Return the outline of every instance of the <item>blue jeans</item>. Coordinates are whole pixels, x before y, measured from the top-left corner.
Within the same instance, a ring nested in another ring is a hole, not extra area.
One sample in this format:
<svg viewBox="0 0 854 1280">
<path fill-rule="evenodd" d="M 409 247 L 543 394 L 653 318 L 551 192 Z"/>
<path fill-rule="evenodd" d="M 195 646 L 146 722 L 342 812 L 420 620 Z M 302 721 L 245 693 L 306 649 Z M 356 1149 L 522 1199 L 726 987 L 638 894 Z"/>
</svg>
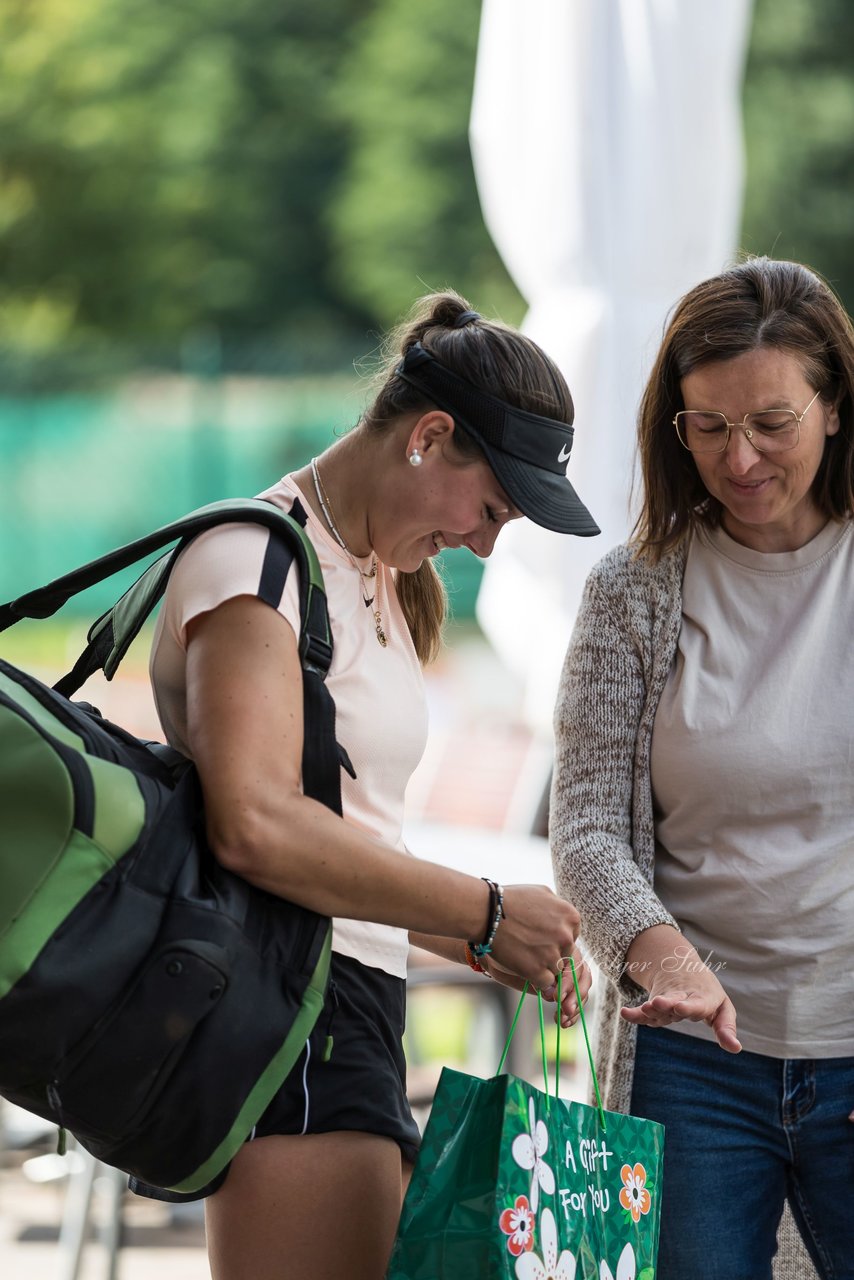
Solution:
<svg viewBox="0 0 854 1280">
<path fill-rule="evenodd" d="M 668 1029 L 640 1027 L 631 1113 L 666 1125 L 660 1249 L 656 1280 L 770 1280 L 778 1226 L 786 1198 L 820 1277 L 824 1280 L 854 1280 L 854 1123 L 847 1118 L 854 1108 L 854 1058 L 781 1060 L 745 1051 L 732 1056 L 715 1045 Z"/>
</svg>

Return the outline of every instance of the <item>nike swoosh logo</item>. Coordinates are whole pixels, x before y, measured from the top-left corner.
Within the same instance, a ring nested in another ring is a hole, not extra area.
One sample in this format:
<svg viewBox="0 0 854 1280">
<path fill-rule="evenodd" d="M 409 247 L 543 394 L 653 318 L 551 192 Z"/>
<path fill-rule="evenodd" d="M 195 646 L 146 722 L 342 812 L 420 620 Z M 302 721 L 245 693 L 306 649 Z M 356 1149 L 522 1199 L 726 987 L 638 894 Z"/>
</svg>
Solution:
<svg viewBox="0 0 854 1280">
<path fill-rule="evenodd" d="M 561 463 L 568 461 L 572 449 L 564 445 L 561 450 L 558 456 L 558 462 Z"/>
</svg>

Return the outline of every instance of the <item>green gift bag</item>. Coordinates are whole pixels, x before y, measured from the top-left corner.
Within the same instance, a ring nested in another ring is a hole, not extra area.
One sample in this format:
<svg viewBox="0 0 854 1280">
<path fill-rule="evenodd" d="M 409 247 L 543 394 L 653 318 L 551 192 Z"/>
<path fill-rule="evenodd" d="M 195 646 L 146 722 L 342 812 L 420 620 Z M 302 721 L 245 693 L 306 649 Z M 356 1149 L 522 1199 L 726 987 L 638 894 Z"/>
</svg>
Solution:
<svg viewBox="0 0 854 1280">
<path fill-rule="evenodd" d="M 654 1280 L 659 1232 L 664 1131 L 660 1124 L 561 1099 L 535 1087 L 512 1075 L 500 1074 L 510 1039 L 496 1076 L 486 1081 L 448 1068 L 443 1070 L 403 1208 L 386 1280 L 643 1280 Z M 540 1020 L 545 1078 L 545 1056 L 542 1000 L 540 996 Z"/>
</svg>

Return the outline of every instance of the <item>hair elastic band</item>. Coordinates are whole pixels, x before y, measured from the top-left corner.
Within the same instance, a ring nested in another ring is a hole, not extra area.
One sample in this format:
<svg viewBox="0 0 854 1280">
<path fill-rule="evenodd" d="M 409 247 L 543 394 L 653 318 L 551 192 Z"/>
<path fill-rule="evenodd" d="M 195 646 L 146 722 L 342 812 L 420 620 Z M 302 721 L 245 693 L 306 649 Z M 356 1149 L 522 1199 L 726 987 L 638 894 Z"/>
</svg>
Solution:
<svg viewBox="0 0 854 1280">
<path fill-rule="evenodd" d="M 453 328 L 462 328 L 473 322 L 482 318 L 479 312 L 471 310 L 467 310 L 459 314 L 453 323 Z"/>
</svg>

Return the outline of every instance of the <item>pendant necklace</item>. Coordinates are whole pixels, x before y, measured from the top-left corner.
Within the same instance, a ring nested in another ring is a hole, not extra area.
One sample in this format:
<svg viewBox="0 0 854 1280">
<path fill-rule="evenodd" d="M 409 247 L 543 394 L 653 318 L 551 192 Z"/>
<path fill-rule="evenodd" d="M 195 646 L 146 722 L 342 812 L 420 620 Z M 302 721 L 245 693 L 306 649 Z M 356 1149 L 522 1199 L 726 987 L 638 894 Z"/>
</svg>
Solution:
<svg viewBox="0 0 854 1280">
<path fill-rule="evenodd" d="M 385 648 L 388 642 L 384 629 L 382 615 L 378 604 L 376 604 L 378 563 L 376 554 L 372 552 L 372 561 L 370 570 L 366 572 L 361 568 L 338 530 L 331 511 L 331 505 L 319 475 L 316 458 L 312 458 L 310 464 L 317 498 L 322 512 L 329 529 L 336 541 L 341 547 L 360 576 L 360 584 L 363 601 L 366 607 L 371 609 L 378 643 Z M 366 583 L 374 582 L 373 593 L 369 595 Z"/>
</svg>

